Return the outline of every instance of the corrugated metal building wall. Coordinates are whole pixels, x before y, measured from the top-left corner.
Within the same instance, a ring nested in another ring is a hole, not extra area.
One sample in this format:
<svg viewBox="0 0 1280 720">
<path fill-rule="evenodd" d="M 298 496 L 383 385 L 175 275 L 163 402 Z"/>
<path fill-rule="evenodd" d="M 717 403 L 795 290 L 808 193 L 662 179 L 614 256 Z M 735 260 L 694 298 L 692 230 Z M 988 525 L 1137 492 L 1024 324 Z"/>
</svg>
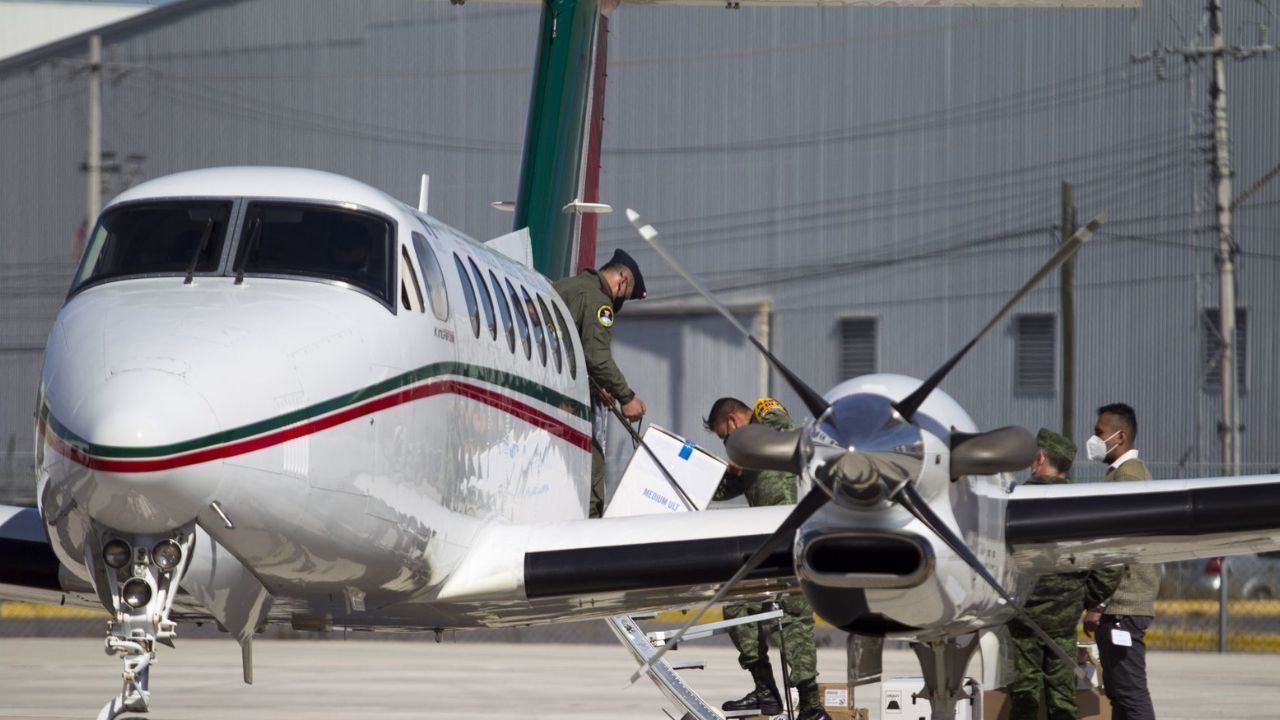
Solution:
<svg viewBox="0 0 1280 720">
<path fill-rule="evenodd" d="M 1077 439 L 1087 435 L 1095 405 L 1125 399 L 1141 413 L 1140 446 L 1161 476 L 1195 473 L 1217 461 L 1217 394 L 1203 391 L 1201 308 L 1216 306 L 1213 221 L 1208 170 L 1207 65 L 1174 60 L 1134 65 L 1129 56 L 1196 41 L 1204 3 L 1176 0 L 1133 11 L 746 9 L 623 7 L 613 16 L 602 195 L 617 207 L 638 207 L 681 257 L 751 321 L 767 302 L 771 341 L 778 354 L 819 389 L 839 381 L 840 318 L 875 317 L 878 369 L 924 376 L 965 341 L 1055 247 L 1061 180 L 1073 181 L 1081 220 L 1103 210 L 1112 217 L 1099 243 L 1086 249 L 1077 268 Z M 122 169 L 107 179 L 109 194 L 132 181 L 192 167 L 229 164 L 286 164 L 342 172 L 413 200 L 419 172 L 432 173 L 432 213 L 480 238 L 502 234 L 511 219 L 487 206 L 515 194 L 538 15 L 536 7 L 403 0 L 361 5 L 333 0 L 185 0 L 105 31 L 104 149 L 116 152 Z M 8 487 L 30 487 L 31 414 L 41 346 L 69 279 L 83 218 L 86 93 L 83 40 L 73 40 L 0 64 L 0 151 L 9 170 L 0 178 L 0 453 Z M 645 266 L 655 313 L 639 321 L 639 304 L 629 305 L 618 326 L 621 363 L 650 405 L 652 420 L 706 441 L 697 419 L 716 396 L 760 392 L 759 361 L 715 320 L 682 314 L 698 303 L 635 237 L 619 212 L 602 221 L 601 256 L 622 245 Z M 1280 392 L 1273 382 L 1277 352 L 1279 182 L 1262 188 L 1237 212 L 1241 305 L 1248 308 L 1247 387 L 1242 401 L 1248 469 L 1280 468 Z M 1014 392 L 1014 319 L 977 348 L 943 386 L 983 425 L 1057 425 L 1060 399 Z M 1280 58 L 1231 62 L 1228 81 L 1237 193 L 1280 161 Z M 1269 6 L 1235 2 L 1228 7 L 1228 43 L 1254 43 Z M 1057 289 L 1051 280 L 1019 312 L 1057 312 Z"/>
</svg>

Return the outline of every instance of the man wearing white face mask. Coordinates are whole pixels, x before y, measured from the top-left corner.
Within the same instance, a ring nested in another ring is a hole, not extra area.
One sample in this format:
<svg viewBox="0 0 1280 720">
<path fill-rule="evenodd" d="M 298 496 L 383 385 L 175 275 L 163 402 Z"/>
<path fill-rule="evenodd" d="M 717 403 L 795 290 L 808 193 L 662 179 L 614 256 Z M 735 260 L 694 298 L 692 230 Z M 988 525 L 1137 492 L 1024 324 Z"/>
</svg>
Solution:
<svg viewBox="0 0 1280 720">
<path fill-rule="evenodd" d="M 1154 604 L 1159 584 L 1159 569 L 1156 565 L 1134 564 L 1096 571 L 1087 602 L 1096 603 L 1084 616 L 1085 633 L 1096 633 L 1103 669 L 1103 677 L 1106 693 L 1112 704 L 1112 720 L 1156 720 L 1147 684 L 1144 634 L 1154 621 Z M 1085 444 L 1088 459 L 1109 463 L 1106 482 L 1151 480 L 1151 476 L 1134 446 L 1137 429 L 1136 413 L 1130 406 L 1118 403 L 1100 407 L 1093 435 Z"/>
</svg>

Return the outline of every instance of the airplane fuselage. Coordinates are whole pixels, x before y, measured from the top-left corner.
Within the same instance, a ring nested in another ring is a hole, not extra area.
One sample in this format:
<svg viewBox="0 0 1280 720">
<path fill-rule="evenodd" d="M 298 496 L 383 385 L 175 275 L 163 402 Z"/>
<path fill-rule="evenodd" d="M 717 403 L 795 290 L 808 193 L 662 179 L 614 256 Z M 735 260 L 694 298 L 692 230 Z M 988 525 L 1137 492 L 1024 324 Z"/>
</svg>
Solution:
<svg viewBox="0 0 1280 720">
<path fill-rule="evenodd" d="M 274 596 L 301 597 L 356 593 L 368 608 L 430 595 L 460 562 L 483 524 L 550 522 L 584 518 L 589 474 L 590 431 L 585 366 L 568 314 L 545 277 L 364 185 L 326 173 L 272 168 L 223 168 L 185 173 L 140 185 L 107 206 L 74 287 L 50 334 L 39 395 L 39 499 L 61 561 L 86 583 L 93 574 L 85 567 L 86 539 L 95 531 L 160 534 L 195 523 L 255 573 Z M 320 224 L 340 224 L 353 217 L 384 233 L 351 229 L 366 245 L 365 266 L 350 280 L 322 265 L 339 249 Z M 212 206 L 215 259 L 185 282 L 190 247 L 169 236 L 201 225 Z M 172 250 L 180 255 L 157 262 L 143 253 Z M 92 263 L 114 269 L 97 280 Z M 250 252 L 242 281 L 236 278 Z"/>
</svg>

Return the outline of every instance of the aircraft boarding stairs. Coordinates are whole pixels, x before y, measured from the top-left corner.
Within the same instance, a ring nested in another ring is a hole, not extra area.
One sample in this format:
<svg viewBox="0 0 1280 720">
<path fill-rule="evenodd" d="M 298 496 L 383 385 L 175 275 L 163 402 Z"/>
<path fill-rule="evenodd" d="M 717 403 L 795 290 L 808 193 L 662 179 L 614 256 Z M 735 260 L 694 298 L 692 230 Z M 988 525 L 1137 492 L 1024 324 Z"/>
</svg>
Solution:
<svg viewBox="0 0 1280 720">
<path fill-rule="evenodd" d="M 642 443 L 638 443 L 605 512 L 605 517 L 612 517 L 671 512 L 697 512 L 707 509 L 726 467 L 723 461 L 686 440 L 657 426 L 651 424 L 644 429 Z M 681 676 L 681 671 L 703 669 L 706 665 L 699 661 L 669 663 L 666 654 L 646 673 L 665 696 L 685 711 L 680 720 L 721 720 L 727 717 L 759 715 L 754 711 L 725 713 L 707 703 Z M 633 617 L 620 615 L 609 618 L 607 622 L 621 643 L 642 666 L 675 632 L 644 632 Z M 723 633 L 738 625 L 781 620 L 782 610 L 774 610 L 745 617 L 693 626 L 682 638 L 682 643 L 711 637 Z M 631 430 L 633 441 L 641 439 Z"/>
<path fill-rule="evenodd" d="M 667 655 L 656 663 L 647 674 L 663 694 L 685 712 L 680 720 L 718 720 L 735 717 L 761 715 L 758 710 L 724 712 L 716 709 L 706 702 L 680 675 L 680 671 L 705 669 L 705 662 L 695 661 L 668 663 Z M 638 664 L 644 664 L 673 635 L 674 631 L 644 632 L 631 616 L 615 616 L 606 620 L 623 646 L 631 652 Z M 682 639 L 681 643 L 704 639 L 727 632 L 731 628 L 739 625 L 780 620 L 783 611 L 777 609 L 744 617 L 692 626 Z"/>
</svg>

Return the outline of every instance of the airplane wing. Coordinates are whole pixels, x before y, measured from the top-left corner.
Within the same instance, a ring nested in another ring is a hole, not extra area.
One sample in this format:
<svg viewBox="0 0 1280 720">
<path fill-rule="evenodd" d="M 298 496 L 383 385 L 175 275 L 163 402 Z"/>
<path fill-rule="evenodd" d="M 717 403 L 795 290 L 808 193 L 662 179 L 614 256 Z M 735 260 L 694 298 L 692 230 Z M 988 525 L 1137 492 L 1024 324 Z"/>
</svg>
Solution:
<svg viewBox="0 0 1280 720">
<path fill-rule="evenodd" d="M 447 581 L 434 602 L 441 607 L 449 605 L 487 626 L 582 619 L 692 605 L 709 599 L 723 582 L 728 580 L 784 519 L 793 506 L 776 506 L 572 521 L 539 525 L 491 525 L 485 530 L 460 568 Z M 730 599 L 740 601 L 798 590 L 789 542 L 774 553 L 736 589 Z"/>
<path fill-rule="evenodd" d="M 1021 570 L 1041 572 L 1068 570 L 1131 562 L 1153 563 L 1267 551 L 1280 548 L 1280 475 L 1084 484 L 1020 486 L 1008 496 L 1005 512 L 1005 536 L 1014 561 Z"/>
<path fill-rule="evenodd" d="M 0 506 L 0 598 L 57 603 L 63 591 L 59 577 L 61 565 L 52 551 L 37 509 Z"/>
</svg>

